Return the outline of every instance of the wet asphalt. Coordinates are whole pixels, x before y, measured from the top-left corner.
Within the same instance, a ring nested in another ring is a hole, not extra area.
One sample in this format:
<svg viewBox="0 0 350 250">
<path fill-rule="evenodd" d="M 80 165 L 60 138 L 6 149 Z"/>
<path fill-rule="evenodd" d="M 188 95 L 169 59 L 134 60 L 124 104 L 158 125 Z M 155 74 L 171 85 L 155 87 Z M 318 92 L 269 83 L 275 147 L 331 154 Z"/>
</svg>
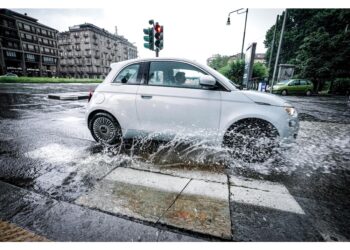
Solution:
<svg viewBox="0 0 350 250">
<path fill-rule="evenodd" d="M 87 92 L 94 89 L 96 84 L 0 84 L 0 220 L 8 221 L 54 241 L 178 241 L 221 240 L 228 239 L 210 235 L 171 223 L 154 223 L 149 220 L 82 205 L 77 201 L 94 190 L 96 186 L 118 167 L 128 168 L 140 163 L 157 166 L 161 164 L 166 165 L 166 171 L 173 173 L 184 171 L 212 171 L 213 175 L 224 172 L 228 179 L 231 234 L 230 240 L 237 241 L 348 241 L 350 237 L 350 230 L 348 226 L 350 219 L 350 188 L 350 108 L 347 97 L 289 96 L 284 98 L 298 109 L 301 122 L 299 135 L 295 144 L 290 148 L 279 151 L 274 158 L 260 164 L 250 164 L 223 156 L 222 149 L 199 147 L 189 152 L 175 144 L 167 144 L 159 149 L 159 145 L 149 144 L 146 150 L 133 147 L 131 142 L 118 152 L 105 149 L 94 142 L 85 124 L 84 115 L 87 100 L 66 101 L 47 99 L 48 93 Z"/>
</svg>

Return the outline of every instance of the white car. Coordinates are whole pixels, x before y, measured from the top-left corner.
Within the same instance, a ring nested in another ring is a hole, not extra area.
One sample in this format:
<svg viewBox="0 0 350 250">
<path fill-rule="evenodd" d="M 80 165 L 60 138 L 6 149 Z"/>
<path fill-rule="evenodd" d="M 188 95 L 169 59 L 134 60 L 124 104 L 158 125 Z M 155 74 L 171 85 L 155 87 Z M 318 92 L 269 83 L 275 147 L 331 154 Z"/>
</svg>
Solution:
<svg viewBox="0 0 350 250">
<path fill-rule="evenodd" d="M 86 115 L 87 124 L 95 140 L 104 144 L 115 145 L 119 144 L 123 138 L 148 137 L 158 140 L 167 140 L 179 135 L 188 138 L 197 138 L 207 142 L 221 145 L 231 150 L 235 155 L 242 156 L 246 161 L 264 160 L 270 155 L 271 149 L 275 147 L 277 138 L 289 143 L 296 138 L 299 126 L 297 111 L 283 99 L 270 94 L 253 91 L 241 91 L 229 80 L 221 74 L 207 66 L 189 60 L 170 58 L 153 58 L 130 60 L 111 64 L 111 71 L 103 82 L 96 89 L 89 102 Z"/>
</svg>

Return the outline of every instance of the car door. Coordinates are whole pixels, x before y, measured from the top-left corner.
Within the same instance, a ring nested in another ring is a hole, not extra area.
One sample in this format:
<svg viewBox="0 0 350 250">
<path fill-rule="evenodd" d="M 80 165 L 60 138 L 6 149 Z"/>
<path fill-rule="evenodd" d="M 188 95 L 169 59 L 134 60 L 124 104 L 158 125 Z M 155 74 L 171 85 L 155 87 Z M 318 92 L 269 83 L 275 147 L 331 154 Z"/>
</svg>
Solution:
<svg viewBox="0 0 350 250">
<path fill-rule="evenodd" d="M 216 89 L 209 89 L 204 87 L 199 84 L 199 76 L 208 74 L 192 64 L 179 61 L 150 61 L 149 66 L 146 84 L 140 85 L 136 99 L 137 112 L 139 119 L 140 128 L 146 133 L 153 133 L 156 137 L 167 138 L 177 135 L 192 135 L 196 137 L 216 137 L 219 126 L 221 103 L 221 93 Z"/>
<path fill-rule="evenodd" d="M 293 80 L 292 82 L 287 85 L 289 85 L 288 90 L 288 91 L 290 94 L 294 94 L 298 93 L 299 84 L 300 84 L 299 80 Z"/>
<path fill-rule="evenodd" d="M 300 89 L 299 93 L 301 94 L 305 94 L 307 92 L 308 88 L 308 84 L 306 80 L 300 80 Z"/>
<path fill-rule="evenodd" d="M 115 116 L 123 130 L 123 135 L 126 137 L 133 135 L 133 131 L 137 131 L 139 125 L 138 120 L 136 109 L 135 107 L 137 90 L 140 85 L 142 77 L 142 73 L 143 63 L 132 63 L 134 64 L 129 64 L 118 70 L 120 72 L 111 73 L 111 84 L 105 85 L 101 85 L 100 92 L 104 94 L 106 100 L 105 105 L 109 108 L 103 108 L 110 112 Z"/>
</svg>

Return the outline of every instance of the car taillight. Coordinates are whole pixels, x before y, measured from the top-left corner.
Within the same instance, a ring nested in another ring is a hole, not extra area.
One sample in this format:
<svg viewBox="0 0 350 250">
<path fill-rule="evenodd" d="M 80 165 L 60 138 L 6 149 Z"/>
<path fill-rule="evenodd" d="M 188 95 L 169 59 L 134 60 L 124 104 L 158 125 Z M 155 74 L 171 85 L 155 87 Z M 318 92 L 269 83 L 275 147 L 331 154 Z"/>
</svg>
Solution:
<svg viewBox="0 0 350 250">
<path fill-rule="evenodd" d="M 88 101 L 89 103 L 93 95 L 93 91 L 90 91 L 89 94 Z"/>
</svg>

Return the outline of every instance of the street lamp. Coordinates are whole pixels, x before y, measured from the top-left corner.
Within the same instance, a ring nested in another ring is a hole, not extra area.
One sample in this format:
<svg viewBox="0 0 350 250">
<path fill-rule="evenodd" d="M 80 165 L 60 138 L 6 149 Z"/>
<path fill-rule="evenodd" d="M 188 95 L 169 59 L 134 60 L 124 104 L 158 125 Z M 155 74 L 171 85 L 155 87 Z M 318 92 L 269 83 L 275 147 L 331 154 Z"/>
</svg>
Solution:
<svg viewBox="0 0 350 250">
<path fill-rule="evenodd" d="M 235 10 L 231 12 L 228 14 L 227 25 L 230 25 L 231 24 L 230 19 L 230 15 L 233 13 L 242 14 L 246 13 L 245 20 L 244 30 L 243 37 L 241 53 L 241 59 L 243 59 L 243 52 L 245 39 L 246 27 L 248 11 L 248 7 L 244 12 L 242 7 L 241 9 L 240 7 L 240 9 Z"/>
</svg>

